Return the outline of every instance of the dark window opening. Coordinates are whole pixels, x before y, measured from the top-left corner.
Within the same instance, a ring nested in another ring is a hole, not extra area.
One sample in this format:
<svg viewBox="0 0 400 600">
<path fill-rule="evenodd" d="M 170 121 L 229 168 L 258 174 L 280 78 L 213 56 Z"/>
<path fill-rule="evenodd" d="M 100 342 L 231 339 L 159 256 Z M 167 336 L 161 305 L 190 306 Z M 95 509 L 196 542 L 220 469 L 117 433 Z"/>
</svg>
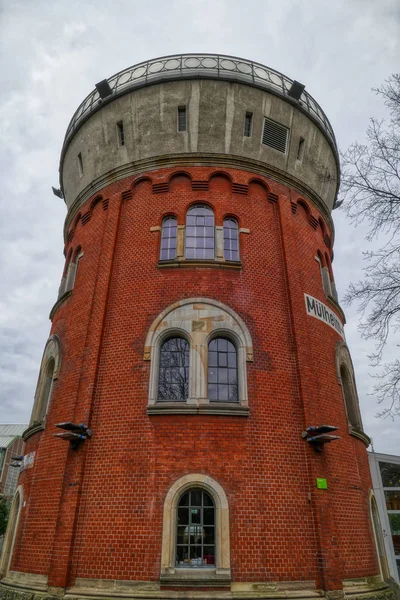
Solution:
<svg viewBox="0 0 400 600">
<path fill-rule="evenodd" d="M 187 130 L 186 106 L 181 106 L 179 107 L 178 108 L 178 130 L 179 132 L 183 132 Z"/>
<path fill-rule="evenodd" d="M 163 221 L 162 228 L 161 243 L 160 256 L 160 260 L 171 260 L 176 257 L 177 237 L 177 219 L 174 217 L 168 217 Z"/>
<path fill-rule="evenodd" d="M 120 146 L 124 146 L 125 144 L 125 139 L 124 130 L 123 121 L 119 121 L 117 124 L 118 140 L 119 147 Z"/>
<path fill-rule="evenodd" d="M 215 507 L 211 496 L 201 489 L 191 489 L 182 496 L 178 505 L 177 512 L 177 524 L 176 567 L 185 568 L 211 567 L 215 568 Z"/>
<path fill-rule="evenodd" d="M 180 401 L 184 401 L 188 398 L 189 380 L 189 343 L 183 338 L 176 337 L 169 339 L 162 344 L 160 351 L 160 359 L 158 385 L 158 401 L 167 401 L 171 402 Z"/>
<path fill-rule="evenodd" d="M 300 137 L 298 146 L 297 155 L 297 160 L 301 162 L 303 161 L 304 153 L 305 139 L 301 137 Z"/>
<path fill-rule="evenodd" d="M 82 155 L 80 152 L 77 157 L 78 161 L 78 165 L 79 171 L 80 176 L 82 176 L 84 172 L 83 168 L 83 164 Z"/>
<path fill-rule="evenodd" d="M 249 112 L 246 112 L 245 116 L 244 129 L 244 136 L 247 137 L 251 137 L 252 129 L 252 123 L 253 113 Z"/>
<path fill-rule="evenodd" d="M 224 338 L 216 338 L 209 343 L 208 352 L 208 396 L 210 401 L 227 402 L 238 402 L 238 380 L 237 357 L 236 349 L 232 342 Z"/>
</svg>

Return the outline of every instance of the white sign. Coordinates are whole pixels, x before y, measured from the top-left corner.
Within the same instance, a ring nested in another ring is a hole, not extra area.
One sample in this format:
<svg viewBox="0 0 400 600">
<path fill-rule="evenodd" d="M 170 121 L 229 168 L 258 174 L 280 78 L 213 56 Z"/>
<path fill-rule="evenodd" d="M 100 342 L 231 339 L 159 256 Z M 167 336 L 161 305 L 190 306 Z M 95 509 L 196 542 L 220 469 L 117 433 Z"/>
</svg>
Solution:
<svg viewBox="0 0 400 600">
<path fill-rule="evenodd" d="M 344 328 L 342 324 L 335 313 L 324 304 L 317 299 L 304 293 L 305 299 L 306 311 L 308 315 L 312 316 L 324 322 L 332 328 L 345 340 Z"/>
<path fill-rule="evenodd" d="M 24 456 L 23 457 L 21 468 L 21 472 L 29 468 L 33 467 L 35 456 L 35 451 L 29 453 Z"/>
</svg>

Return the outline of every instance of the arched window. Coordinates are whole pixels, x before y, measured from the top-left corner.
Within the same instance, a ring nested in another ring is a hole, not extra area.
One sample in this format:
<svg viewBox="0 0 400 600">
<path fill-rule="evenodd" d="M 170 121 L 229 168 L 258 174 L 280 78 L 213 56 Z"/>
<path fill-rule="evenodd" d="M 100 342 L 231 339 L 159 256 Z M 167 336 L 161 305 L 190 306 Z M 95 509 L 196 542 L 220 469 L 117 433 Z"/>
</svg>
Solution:
<svg viewBox="0 0 400 600">
<path fill-rule="evenodd" d="M 43 354 L 35 396 L 30 425 L 37 423 L 42 423 L 47 413 L 52 393 L 54 381 L 57 379 L 61 363 L 61 347 L 59 338 L 53 334 L 49 339 L 47 343 Z"/>
<path fill-rule="evenodd" d="M 186 233 L 185 256 L 190 259 L 214 259 L 215 249 L 214 220 L 214 216 L 213 212 L 209 207 L 202 205 L 197 205 L 190 208 L 187 213 L 186 224 Z"/>
<path fill-rule="evenodd" d="M 201 488 L 187 490 L 182 496 L 177 507 L 176 558 L 176 567 L 215 567 L 215 507 L 212 497 Z"/>
<path fill-rule="evenodd" d="M 387 580 L 390 576 L 384 541 L 380 519 L 379 515 L 378 508 L 375 497 L 371 491 L 370 498 L 370 508 L 374 535 L 377 554 L 382 578 L 383 580 Z"/>
<path fill-rule="evenodd" d="M 342 383 L 343 394 L 345 402 L 348 419 L 351 425 L 358 428 L 361 428 L 361 423 L 359 417 L 359 413 L 356 399 L 354 394 L 352 382 L 350 374 L 346 366 L 343 363 L 340 368 L 340 375 Z"/>
<path fill-rule="evenodd" d="M 220 302 L 207 298 L 198 297 L 178 301 L 160 313 L 153 322 L 146 337 L 143 359 L 150 362 L 148 414 L 175 414 L 179 413 L 198 414 L 231 414 L 245 416 L 249 415 L 247 381 L 247 362 L 253 362 L 253 347 L 249 330 L 239 314 Z"/>
<path fill-rule="evenodd" d="M 162 345 L 160 349 L 160 355 L 158 385 L 158 401 L 165 401 L 169 402 L 184 401 L 188 398 L 189 384 L 189 344 L 184 338 L 178 337 L 174 337 L 166 340 Z"/>
<path fill-rule="evenodd" d="M 230 563 L 230 535 L 228 498 L 222 486 L 208 475 L 195 473 L 185 475 L 173 483 L 164 500 L 161 558 L 161 582 L 169 585 L 197 582 L 201 579 L 204 585 L 213 585 L 217 580 L 219 585 L 229 586 L 231 578 Z"/>
<path fill-rule="evenodd" d="M 177 239 L 177 221 L 176 217 L 171 216 L 164 219 L 162 225 L 161 245 L 160 254 L 160 260 L 171 260 L 176 257 Z"/>
<path fill-rule="evenodd" d="M 210 401 L 227 402 L 238 402 L 238 382 L 237 353 L 234 344 L 228 339 L 219 337 L 214 339 L 209 343 L 208 350 L 208 396 Z"/>
<path fill-rule="evenodd" d="M 232 218 L 226 218 L 223 223 L 224 245 L 224 259 L 231 261 L 239 261 L 239 239 L 238 224 L 236 220 Z"/>
<path fill-rule="evenodd" d="M 11 505 L 4 541 L 3 548 L 0 559 L 0 579 L 8 573 L 13 553 L 20 515 L 23 503 L 23 490 L 22 486 L 18 486 Z"/>
<path fill-rule="evenodd" d="M 44 374 L 44 384 L 42 389 L 42 393 L 38 409 L 37 420 L 40 421 L 44 418 L 47 413 L 48 407 L 50 401 L 54 378 L 55 362 L 54 358 L 50 358 L 46 366 Z"/>
<path fill-rule="evenodd" d="M 363 428 L 359 406 L 356 386 L 353 366 L 349 351 L 344 341 L 342 341 L 337 343 L 336 348 L 336 354 L 335 358 L 338 381 L 342 388 L 342 393 L 346 411 L 349 426 L 349 431 L 358 437 L 361 431 L 364 441 L 369 438 L 362 433 Z"/>
</svg>

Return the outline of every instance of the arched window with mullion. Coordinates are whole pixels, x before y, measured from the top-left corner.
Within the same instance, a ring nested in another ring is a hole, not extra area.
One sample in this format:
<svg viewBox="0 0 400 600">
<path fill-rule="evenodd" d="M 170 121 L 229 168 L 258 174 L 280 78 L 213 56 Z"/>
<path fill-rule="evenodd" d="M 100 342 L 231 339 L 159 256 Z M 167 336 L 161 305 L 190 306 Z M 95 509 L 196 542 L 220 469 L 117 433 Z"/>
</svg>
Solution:
<svg viewBox="0 0 400 600">
<path fill-rule="evenodd" d="M 208 397 L 211 402 L 239 402 L 238 387 L 238 378 L 237 353 L 235 345 L 229 340 L 225 338 L 219 337 L 214 339 L 209 343 L 208 350 Z"/>
<path fill-rule="evenodd" d="M 186 401 L 188 397 L 189 387 L 189 345 L 185 338 L 179 337 L 168 338 L 161 346 L 158 383 L 158 401 L 171 402 L 182 401 Z"/>
<path fill-rule="evenodd" d="M 177 219 L 173 216 L 169 216 L 164 219 L 162 225 L 161 245 L 160 254 L 160 260 L 172 260 L 176 258 L 177 238 Z"/>
<path fill-rule="evenodd" d="M 208 206 L 202 205 L 196 205 L 188 209 L 186 221 L 186 232 L 185 257 L 189 259 L 214 259 L 215 251 L 214 213 Z"/>
</svg>

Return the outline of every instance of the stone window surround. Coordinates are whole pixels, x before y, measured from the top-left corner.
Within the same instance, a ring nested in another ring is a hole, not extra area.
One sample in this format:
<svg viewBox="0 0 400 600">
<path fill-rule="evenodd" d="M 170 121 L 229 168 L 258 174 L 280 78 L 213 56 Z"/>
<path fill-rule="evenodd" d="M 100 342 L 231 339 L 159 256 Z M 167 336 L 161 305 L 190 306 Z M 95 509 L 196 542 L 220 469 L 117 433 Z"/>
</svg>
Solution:
<svg viewBox="0 0 400 600">
<path fill-rule="evenodd" d="M 353 365 L 348 347 L 344 341 L 340 341 L 336 343 L 335 360 L 338 382 L 342 389 L 343 401 L 346 413 L 348 425 L 348 430 L 351 435 L 360 439 L 368 446 L 370 442 L 368 435 L 364 433 L 363 428 L 356 385 Z M 349 413 L 345 398 L 342 378 L 341 373 L 341 369 L 344 365 L 350 378 L 352 407 L 358 423 L 352 423 L 350 420 Z"/>
<path fill-rule="evenodd" d="M 3 549 L 0 558 L 0 578 L 7 575 L 11 563 L 19 522 L 24 500 L 24 491 L 22 485 L 19 485 L 16 491 L 11 505 L 8 524 L 4 538 Z"/>
<path fill-rule="evenodd" d="M 169 490 L 164 501 L 161 561 L 161 583 L 193 586 L 194 584 L 201 585 L 229 585 L 231 578 L 230 562 L 229 513 L 229 507 L 227 497 L 221 485 L 209 476 L 202 474 L 187 474 L 176 481 Z M 180 498 L 187 491 L 193 488 L 200 488 L 207 492 L 213 499 L 215 504 L 216 524 L 215 530 L 216 536 L 216 561 L 215 568 L 175 568 L 175 562 L 177 518 L 177 509 Z"/>
<path fill-rule="evenodd" d="M 147 414 L 224 414 L 238 416 L 249 415 L 247 383 L 247 362 L 253 361 L 253 348 L 250 334 L 243 320 L 232 309 L 220 302 L 206 298 L 192 298 L 178 301 L 161 312 L 150 327 L 145 343 L 144 360 L 151 361 Z M 190 346 L 189 396 L 186 402 L 157 402 L 160 347 L 168 337 L 180 336 L 187 340 Z M 225 337 L 234 343 L 237 351 L 239 403 L 222 402 L 210 402 L 207 396 L 208 343 L 216 337 Z"/>
<path fill-rule="evenodd" d="M 51 335 L 47 341 L 44 351 L 39 372 L 38 381 L 35 393 L 34 406 L 33 406 L 29 429 L 34 425 L 39 423 L 44 425 L 49 403 L 51 400 L 51 388 L 48 397 L 47 407 L 43 410 L 44 395 L 46 388 L 47 371 L 50 360 L 54 360 L 54 366 L 52 374 L 52 385 L 58 378 L 59 372 L 61 365 L 61 344 L 57 335 Z"/>
</svg>

